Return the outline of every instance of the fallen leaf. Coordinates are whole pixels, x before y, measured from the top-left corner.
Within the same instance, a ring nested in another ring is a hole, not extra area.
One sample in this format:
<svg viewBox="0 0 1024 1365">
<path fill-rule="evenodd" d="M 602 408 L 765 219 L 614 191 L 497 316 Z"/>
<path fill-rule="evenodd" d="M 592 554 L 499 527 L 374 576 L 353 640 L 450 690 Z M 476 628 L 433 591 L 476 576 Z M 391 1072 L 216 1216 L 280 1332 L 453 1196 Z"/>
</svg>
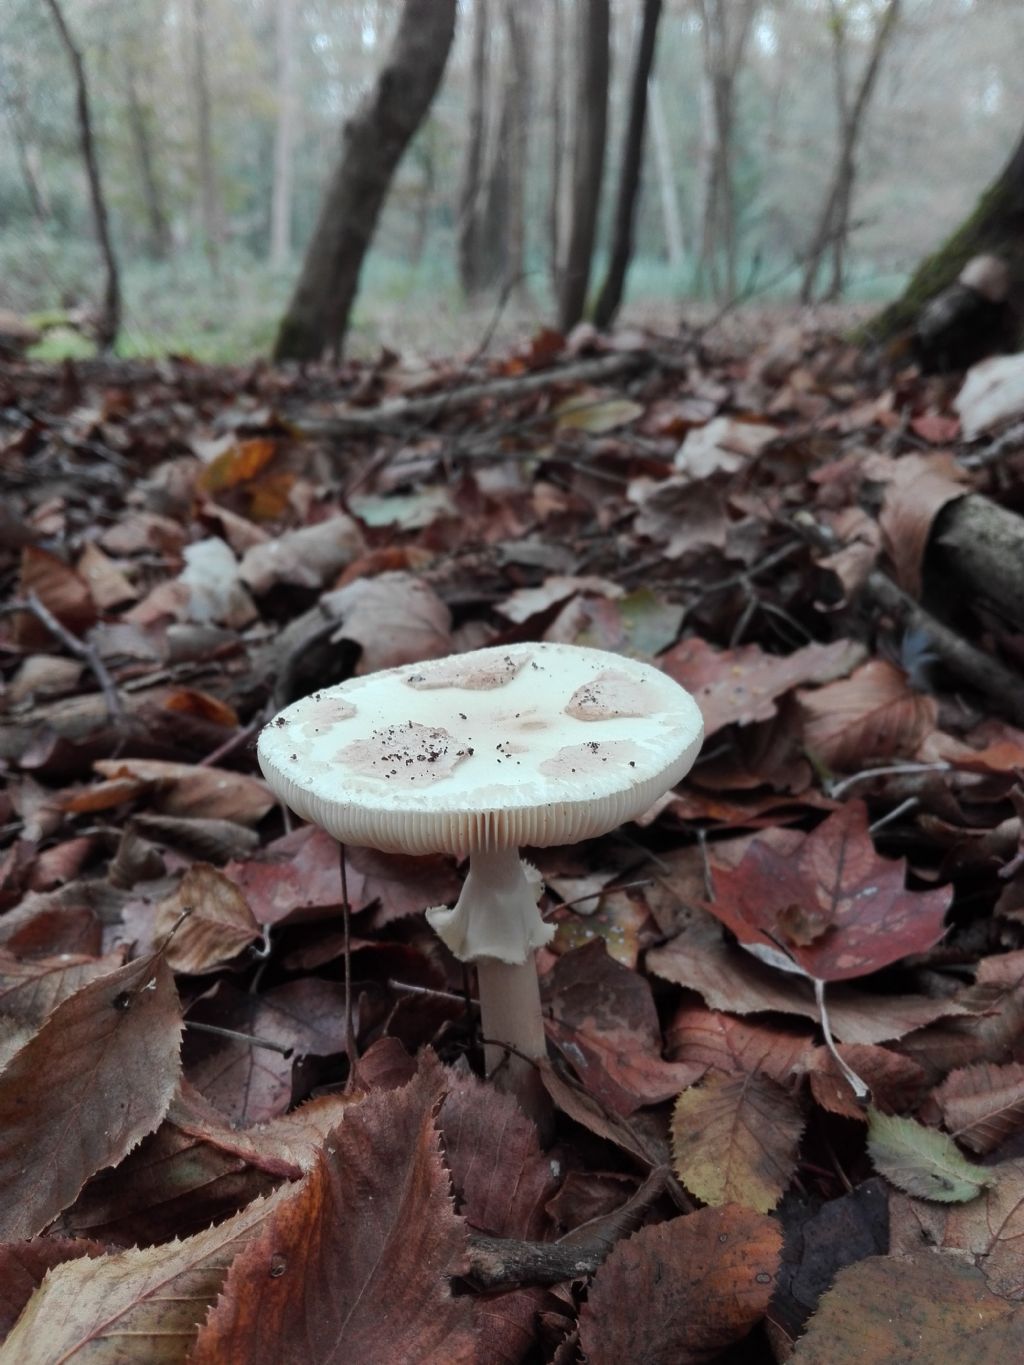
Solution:
<svg viewBox="0 0 1024 1365">
<path fill-rule="evenodd" d="M 624 397 L 589 398 L 578 394 L 566 400 L 554 409 L 557 429 L 563 430 L 568 429 L 584 431 L 590 434 L 601 434 L 615 430 L 634 421 L 645 413 L 642 405 Z"/>
<path fill-rule="evenodd" d="M 954 1138 L 981 1155 L 987 1154 L 1024 1127 L 1024 1063 L 1014 1062 L 1000 1066 L 987 1063 L 980 1063 L 953 1071 L 935 1091 L 933 1096 L 941 1111 L 944 1124 Z"/>
<path fill-rule="evenodd" d="M 400 1090 L 374 1093 L 352 1108 L 328 1140 L 299 1191 L 278 1204 L 265 1229 L 235 1258 L 218 1301 L 201 1330 L 189 1362 L 194 1365 L 243 1359 L 249 1365 L 280 1365 L 301 1341 L 302 1359 L 312 1365 L 341 1360 L 416 1361 L 428 1365 L 469 1365 L 476 1360 L 476 1311 L 471 1297 L 453 1297 L 448 1282 L 465 1252 L 465 1226 L 453 1211 L 433 1115 L 445 1089 L 438 1064 L 423 1064 L 414 1080 Z"/>
<path fill-rule="evenodd" d="M 862 801 L 849 801 L 806 837 L 795 855 L 784 856 L 763 837 L 752 841 L 738 868 L 714 870 L 715 897 L 707 908 L 735 933 L 740 942 L 783 951 L 809 976 L 825 981 L 839 981 L 867 975 L 895 961 L 933 946 L 943 935 L 945 914 L 952 899 L 952 887 L 914 894 L 904 888 L 903 863 L 877 857 L 868 828 L 868 810 Z M 815 933 L 793 933 L 794 913 L 799 913 L 801 926 L 815 922 Z"/>
<path fill-rule="evenodd" d="M 450 611 L 424 579 L 408 573 L 385 573 L 373 578 L 356 580 L 321 599 L 321 607 L 328 616 L 337 618 L 340 623 L 331 640 L 349 640 L 359 645 L 362 651 L 356 671 L 360 676 L 383 669 L 445 656 L 453 652 Z"/>
<path fill-rule="evenodd" d="M 667 1053 L 673 1060 L 729 1073 L 762 1074 L 782 1085 L 788 1084 L 813 1046 L 813 1034 L 808 1030 L 795 1031 L 791 1029 L 748 1022 L 717 1010 L 710 1010 L 698 1005 L 684 1003 L 676 1011 L 665 1029 Z"/>
<path fill-rule="evenodd" d="M 678 1097 L 673 1113 L 672 1132 L 675 1170 L 681 1181 L 703 1202 L 717 1206 L 734 1202 L 766 1214 L 779 1202 L 795 1171 L 798 1143 L 805 1124 L 798 1103 L 779 1085 L 759 1073 L 737 1074 L 712 1073 Z"/>
<path fill-rule="evenodd" d="M 59 1264 L 85 1256 L 95 1257 L 104 1254 L 105 1248 L 101 1243 L 85 1239 L 77 1240 L 48 1237 L 0 1245 L 0 1343 L 5 1339 L 33 1294 L 42 1282 L 47 1272 Z"/>
<path fill-rule="evenodd" d="M 979 1270 L 950 1255 L 926 1250 L 912 1256 L 874 1256 L 841 1270 L 789 1359 L 793 1365 L 909 1365 L 913 1362 L 955 1362 L 959 1365 L 984 1365 L 1024 1358 L 1024 1310 L 992 1294 Z"/>
<path fill-rule="evenodd" d="M 171 935 L 166 948 L 166 960 L 173 971 L 190 973 L 205 973 L 227 962 L 260 937 L 260 929 L 244 896 L 237 886 L 209 863 L 199 862 L 188 867 L 176 892 L 157 907 L 153 930 L 156 940 Z"/>
<path fill-rule="evenodd" d="M 885 660 L 874 659 L 862 665 L 852 676 L 827 685 L 814 692 L 801 692 L 798 697 L 806 715 L 805 732 L 807 746 L 823 763 L 836 770 L 860 769 L 872 760 L 913 757 L 921 743 L 937 725 L 938 707 L 934 699 L 912 689 L 904 672 Z"/>
<path fill-rule="evenodd" d="M 75 635 L 82 636 L 97 620 L 96 606 L 85 580 L 58 556 L 38 546 L 28 545 L 22 549 L 19 587 L 23 598 L 33 593 L 59 622 Z M 12 632 L 17 645 L 24 650 L 53 648 L 55 641 L 49 630 L 33 615 L 26 611 L 15 614 Z"/>
<path fill-rule="evenodd" d="M 32 1297 L 0 1352 L 0 1365 L 49 1365 L 77 1357 L 104 1365 L 145 1359 L 146 1365 L 184 1365 L 199 1326 L 217 1295 L 233 1258 L 293 1191 L 287 1190 L 257 1201 L 229 1220 L 183 1241 L 68 1261 L 52 1269 Z"/>
<path fill-rule="evenodd" d="M 777 712 L 777 700 L 786 692 L 809 683 L 825 683 L 849 673 L 864 657 L 863 645 L 851 640 L 840 640 L 827 645 L 811 644 L 785 656 L 769 655 L 754 644 L 731 650 L 719 651 L 696 636 L 681 641 L 657 660 L 661 669 L 693 694 L 704 717 L 706 738 L 730 724 L 747 725 L 772 718 Z"/>
<path fill-rule="evenodd" d="M 927 1085 L 924 1069 L 911 1059 L 889 1049 L 861 1044 L 843 1044 L 836 1048 L 841 1058 L 869 1087 L 872 1103 L 885 1112 L 912 1108 L 923 1095 Z M 806 1067 L 814 1100 L 824 1109 L 857 1122 L 867 1122 L 868 1116 L 845 1075 L 841 1072 L 833 1054 L 826 1047 L 818 1047 L 807 1054 Z"/>
<path fill-rule="evenodd" d="M 179 1072 L 180 1013 L 170 971 L 158 956 L 141 959 L 86 985 L 56 1007 L 37 1032 L 0 1072 L 0 1237 L 10 1240 L 34 1236 L 75 1199 L 88 1178 L 102 1167 L 115 1164 L 147 1133 L 156 1128 L 170 1103 Z"/>
<path fill-rule="evenodd" d="M 257 823 L 275 803 L 275 798 L 261 779 L 226 769 L 163 760 L 125 758 L 96 761 L 94 768 L 104 778 L 125 779 L 158 784 L 154 805 L 163 813 L 178 817 L 223 819 L 246 825 Z"/>
<path fill-rule="evenodd" d="M 265 594 L 279 583 L 309 588 L 319 588 L 329 584 L 344 567 L 364 551 L 365 543 L 357 524 L 347 515 L 339 514 L 326 520 L 288 532 L 278 537 L 250 547 L 243 556 L 239 571 L 240 579 L 257 595 Z"/>
<path fill-rule="evenodd" d="M 95 541 L 86 543 L 76 565 L 76 572 L 88 586 L 91 597 L 97 608 L 105 612 L 136 599 L 138 594 L 123 570 L 99 548 Z"/>
<path fill-rule="evenodd" d="M 580 1341 L 590 1365 L 620 1365 L 629 1360 L 646 1365 L 699 1365 L 717 1358 L 724 1348 L 748 1334 L 767 1310 L 780 1260 L 781 1234 L 773 1220 L 733 1205 L 704 1210 L 644 1228 L 616 1246 L 594 1276 L 580 1315 Z"/>
<path fill-rule="evenodd" d="M 0 950 L 0 1013 L 38 1027 L 54 1009 L 88 983 L 109 975 L 122 966 L 122 954 L 112 954 L 102 958 L 64 953 L 58 956 L 21 960 L 9 951 Z"/>
<path fill-rule="evenodd" d="M 893 464 L 894 476 L 887 486 L 879 519 L 885 549 L 894 564 L 898 584 L 913 597 L 920 597 L 924 557 L 934 520 L 944 506 L 970 492 L 966 471 L 951 455 L 911 455 L 904 456 Z"/>
<path fill-rule="evenodd" d="M 976 1198 L 995 1179 L 990 1173 L 966 1160 L 950 1137 L 907 1118 L 890 1115 L 871 1109 L 869 1113 L 868 1149 L 877 1171 L 898 1188 L 911 1195 L 944 1203 L 962 1203 Z"/>
<path fill-rule="evenodd" d="M 952 406 L 960 417 L 964 441 L 972 441 L 1024 412 L 1024 356 L 1016 354 L 990 357 L 973 366 L 966 374 L 963 385 Z"/>
<path fill-rule="evenodd" d="M 770 425 L 741 421 L 726 417 L 718 417 L 689 433 L 676 453 L 674 463 L 677 471 L 687 475 L 695 481 L 705 479 L 718 472 L 734 473 L 743 469 L 780 435 L 779 429 Z"/>
</svg>

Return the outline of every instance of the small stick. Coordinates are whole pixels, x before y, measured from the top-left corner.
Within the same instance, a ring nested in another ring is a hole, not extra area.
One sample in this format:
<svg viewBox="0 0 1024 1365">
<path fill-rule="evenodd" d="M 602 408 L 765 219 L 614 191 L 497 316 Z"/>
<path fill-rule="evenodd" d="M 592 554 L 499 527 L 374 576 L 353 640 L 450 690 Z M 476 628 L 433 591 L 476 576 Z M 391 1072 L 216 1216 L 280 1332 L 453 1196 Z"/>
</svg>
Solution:
<svg viewBox="0 0 1024 1365">
<path fill-rule="evenodd" d="M 242 746 L 249 740 L 262 723 L 262 716 L 257 716 L 244 727 L 238 729 L 220 745 L 204 757 L 198 761 L 197 766 L 213 766 Z"/>
<path fill-rule="evenodd" d="M 863 1080 L 845 1061 L 840 1055 L 831 1032 L 829 1018 L 825 1003 L 824 992 L 825 982 L 818 978 L 813 978 L 815 999 L 818 1007 L 820 1021 L 826 1046 L 843 1075 L 853 1090 L 858 1102 L 862 1104 L 870 1099 L 870 1088 Z"/>
<path fill-rule="evenodd" d="M 228 1028 L 186 1019 L 183 1025 L 189 1029 L 198 1032 L 217 1036 L 273 1051 L 278 1053 L 287 1059 L 293 1055 L 294 1049 L 273 1041 Z"/>
<path fill-rule="evenodd" d="M 95 648 L 81 640 L 71 633 L 45 605 L 34 591 L 29 591 L 23 602 L 11 604 L 10 610 L 27 610 L 72 654 L 84 663 L 93 674 L 103 695 L 109 719 L 115 724 L 123 720 L 124 712 L 119 694 L 110 674 Z"/>
</svg>

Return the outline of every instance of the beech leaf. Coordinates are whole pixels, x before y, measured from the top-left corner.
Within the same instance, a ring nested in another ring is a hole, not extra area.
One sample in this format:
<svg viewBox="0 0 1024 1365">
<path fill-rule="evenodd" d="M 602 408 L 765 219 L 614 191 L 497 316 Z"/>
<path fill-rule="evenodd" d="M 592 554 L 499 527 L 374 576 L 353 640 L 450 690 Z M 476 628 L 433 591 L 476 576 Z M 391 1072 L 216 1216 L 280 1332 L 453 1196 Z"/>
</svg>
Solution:
<svg viewBox="0 0 1024 1365">
<path fill-rule="evenodd" d="M 1024 1063 L 1015 1062 L 1004 1065 L 982 1063 L 954 1070 L 933 1094 L 942 1112 L 945 1125 L 956 1139 L 981 1155 L 992 1151 L 1024 1126 Z"/>
<path fill-rule="evenodd" d="M 170 971 L 158 955 L 141 959 L 86 985 L 55 1008 L 38 1031 L 0 1071 L 0 1238 L 13 1239 L 35 1236 L 76 1198 L 88 1178 L 104 1166 L 117 1164 L 142 1137 L 156 1128 L 169 1106 L 179 1074 L 180 1010 Z"/>
<path fill-rule="evenodd" d="M 869 1114 L 868 1149 L 877 1171 L 898 1188 L 911 1195 L 944 1203 L 962 1203 L 976 1198 L 995 1179 L 991 1173 L 967 1161 L 958 1150 L 952 1138 L 909 1119 L 870 1109 Z"/>
<path fill-rule="evenodd" d="M 168 963 L 175 972 L 202 973 L 213 969 L 230 960 L 260 936 L 260 929 L 243 894 L 229 878 L 208 863 L 198 862 L 188 868 L 176 892 L 158 906 L 154 923 L 154 937 L 161 940 L 174 930 L 165 950 Z M 179 926 L 178 921 L 184 913 L 185 918 Z"/>
<path fill-rule="evenodd" d="M 1024 1358 L 1024 1309 L 993 1294 L 980 1271 L 958 1258 L 935 1251 L 922 1251 L 910 1256 L 875 1256 L 840 1270 L 832 1288 L 822 1297 L 819 1309 L 789 1359 L 792 1365 L 906 1365 L 912 1362 L 956 1362 L 960 1365 L 990 1365 Z"/>
<path fill-rule="evenodd" d="M 804 838 L 794 854 L 785 855 L 767 839 L 754 839 L 736 869 L 714 869 L 715 900 L 706 907 L 733 931 L 741 943 L 777 952 L 781 948 L 809 975 L 823 981 L 841 981 L 866 975 L 911 954 L 925 951 L 943 937 L 945 913 L 952 899 L 951 887 L 920 893 L 905 890 L 902 861 L 883 860 L 876 854 L 868 828 L 868 811 L 863 801 L 849 801 Z"/>
<path fill-rule="evenodd" d="M 904 672 L 886 660 L 874 659 L 862 665 L 852 675 L 811 692 L 801 692 L 798 697 L 806 715 L 805 737 L 808 748 L 823 762 L 837 770 L 862 767 L 866 761 L 913 756 L 921 743 L 936 727 L 938 712 L 936 700 L 912 689 Z"/>
<path fill-rule="evenodd" d="M 781 1251 L 782 1233 L 775 1221 L 732 1204 L 722 1208 L 707 1209 L 644 1228 L 616 1246 L 594 1276 L 580 1318 L 580 1341 L 590 1365 L 620 1365 L 627 1360 L 652 1365 L 695 1365 L 716 1359 L 723 1348 L 745 1336 L 765 1314 L 772 1294 Z"/>
<path fill-rule="evenodd" d="M 683 1183 L 704 1202 L 716 1206 L 735 1202 L 762 1213 L 770 1212 L 782 1198 L 795 1169 L 798 1145 L 804 1122 L 797 1102 L 779 1085 L 761 1074 L 712 1074 L 678 1097 L 671 1120 L 675 1171 Z"/>
<path fill-rule="evenodd" d="M 446 1278 L 456 1272 L 465 1248 L 464 1224 L 454 1213 L 434 1115 L 445 1088 L 437 1061 L 426 1063 L 403 1089 L 374 1093 L 351 1109 L 326 1143 L 298 1193 L 280 1205 L 262 1233 L 235 1259 L 220 1299 L 199 1334 L 190 1365 L 216 1365 L 234 1359 L 250 1365 L 275 1365 L 294 1357 L 298 1342 L 305 1365 L 347 1360 L 414 1362 L 424 1365 L 468 1365 L 476 1360 L 476 1309 L 469 1297 L 453 1297 Z"/>
</svg>

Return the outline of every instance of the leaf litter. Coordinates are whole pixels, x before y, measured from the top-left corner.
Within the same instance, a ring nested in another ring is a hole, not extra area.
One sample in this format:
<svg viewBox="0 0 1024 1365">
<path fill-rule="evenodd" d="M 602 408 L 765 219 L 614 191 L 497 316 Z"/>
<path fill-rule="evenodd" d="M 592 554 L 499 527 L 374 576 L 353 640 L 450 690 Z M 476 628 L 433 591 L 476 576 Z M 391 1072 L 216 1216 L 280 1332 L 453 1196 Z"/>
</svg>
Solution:
<svg viewBox="0 0 1024 1365">
<path fill-rule="evenodd" d="M 1019 1356 L 1024 1264 L 1024 929 L 1019 890 L 1024 733 L 1004 669 L 1020 667 L 1020 623 L 947 577 L 933 528 L 967 499 L 1019 506 L 1024 467 L 1015 455 L 985 458 L 1000 436 L 967 387 L 956 421 L 958 383 L 902 372 L 883 391 L 842 340 L 816 335 L 813 347 L 655 337 L 565 339 L 549 329 L 512 354 L 458 364 L 222 369 L 181 361 L 0 365 L 1 494 L 16 535 L 0 551 L 0 1188 L 0 1361 L 121 1360 L 127 1333 L 139 1360 L 281 1360 L 301 1340 L 304 1359 L 490 1361 L 891 1360 L 911 1341 Z M 357 673 L 523 639 L 590 644 L 650 660 L 695 693 L 708 721 L 705 750 L 686 782 L 634 825 L 580 848 L 536 850 L 555 938 L 539 957 L 551 1054 L 542 1076 L 557 1113 L 548 1146 L 515 1102 L 484 1078 L 473 984 L 424 925 L 422 909 L 456 899 L 463 871 L 455 861 L 345 850 L 346 934 L 338 848 L 279 808 L 254 765 L 257 730 L 286 702 Z"/>
</svg>

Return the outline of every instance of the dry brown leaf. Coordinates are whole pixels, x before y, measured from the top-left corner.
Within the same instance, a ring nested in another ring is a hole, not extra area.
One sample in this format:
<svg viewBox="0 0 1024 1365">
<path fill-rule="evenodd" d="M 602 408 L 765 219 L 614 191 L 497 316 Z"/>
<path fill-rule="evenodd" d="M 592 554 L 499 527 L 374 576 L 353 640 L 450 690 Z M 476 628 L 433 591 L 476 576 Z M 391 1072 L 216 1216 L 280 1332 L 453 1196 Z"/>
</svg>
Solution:
<svg viewBox="0 0 1024 1365">
<path fill-rule="evenodd" d="M 105 1249 L 101 1243 L 84 1239 L 74 1240 L 67 1238 L 38 1238 L 30 1241 L 10 1243 L 0 1246 L 0 1343 L 5 1339 L 33 1294 L 49 1270 L 64 1262 L 86 1256 L 101 1256 Z"/>
<path fill-rule="evenodd" d="M 998 1297 L 988 1287 L 980 1271 L 953 1256 L 934 1251 L 920 1251 L 912 1256 L 872 1256 L 840 1271 L 790 1358 L 792 1365 L 896 1365 L 900 1363 L 980 1365 L 1024 1359 L 1024 1308 Z"/>
<path fill-rule="evenodd" d="M 804 1123 L 798 1102 L 780 1086 L 761 1074 L 711 1074 L 679 1096 L 673 1112 L 672 1129 L 675 1170 L 682 1182 L 705 1203 L 718 1206 L 735 1202 L 765 1214 L 777 1205 L 796 1169 L 797 1150 Z"/>
<path fill-rule="evenodd" d="M 837 770 L 860 768 L 872 760 L 913 757 L 923 740 L 937 725 L 938 710 L 936 700 L 912 689 L 904 672 L 885 660 L 873 659 L 861 666 L 851 677 L 831 683 L 813 692 L 803 690 L 798 696 L 806 716 L 805 735 L 808 748 L 823 762 Z"/>
<path fill-rule="evenodd" d="M 693 694 L 704 716 L 706 738 L 730 723 L 745 725 L 773 718 L 777 711 L 777 699 L 789 690 L 811 683 L 827 683 L 850 672 L 864 657 L 864 646 L 852 640 L 840 640 L 827 645 L 811 644 L 784 656 L 768 654 L 754 644 L 721 652 L 695 636 L 682 641 L 658 659 L 659 667 Z"/>
<path fill-rule="evenodd" d="M 0 1074 L 0 1237 L 10 1240 L 34 1236 L 75 1199 L 88 1178 L 103 1167 L 117 1163 L 146 1134 L 154 1130 L 168 1108 L 179 1073 L 180 1012 L 170 971 L 158 956 L 138 960 L 81 988 L 53 1010 L 36 1035 L 10 1059 Z"/>
<path fill-rule="evenodd" d="M 732 1017 L 725 1013 L 686 1003 L 678 1008 L 665 1030 L 667 1053 L 674 1060 L 730 1073 L 760 1073 L 781 1084 L 787 1084 L 813 1045 L 813 1035 L 810 1031 L 763 1025 Z"/>
<path fill-rule="evenodd" d="M 87 583 L 78 573 L 54 553 L 34 545 L 27 545 L 22 552 L 19 587 L 23 598 L 33 593 L 59 622 L 75 635 L 83 635 L 97 621 L 97 611 Z M 14 616 L 13 633 L 16 643 L 24 650 L 53 648 L 54 642 L 51 632 L 33 615 L 24 611 Z"/>
<path fill-rule="evenodd" d="M 888 484 L 879 518 L 884 547 L 894 564 L 897 581 L 905 591 L 915 597 L 920 596 L 922 565 L 933 523 L 941 508 L 971 491 L 965 484 L 966 471 L 949 453 L 928 455 L 907 454 L 893 464 L 893 479 Z"/>
<path fill-rule="evenodd" d="M 251 1365 L 280 1365 L 301 1341 L 301 1359 L 309 1365 L 345 1360 L 412 1362 L 425 1365 L 470 1365 L 477 1361 L 475 1307 L 470 1297 L 453 1297 L 446 1278 L 455 1272 L 466 1247 L 464 1225 L 454 1213 L 433 1116 L 445 1086 L 437 1061 L 422 1064 L 417 1076 L 401 1090 L 374 1093 L 350 1111 L 332 1134 L 299 1191 L 280 1205 L 262 1233 L 234 1260 L 221 1297 L 200 1332 L 191 1365 L 217 1365 L 232 1359 Z"/>
<path fill-rule="evenodd" d="M 1000 1065 L 984 1062 L 953 1071 L 933 1093 L 942 1113 L 944 1125 L 952 1136 L 975 1152 L 986 1155 L 1024 1127 L 1024 1063 L 1016 1062 Z"/>
<path fill-rule="evenodd" d="M 629 1361 L 652 1365 L 701 1365 L 717 1358 L 725 1347 L 745 1336 L 765 1314 L 772 1294 L 781 1254 L 782 1231 L 772 1219 L 733 1205 L 704 1210 L 646 1228 L 616 1246 L 593 1278 L 580 1318 L 580 1340 L 590 1365 L 621 1365 Z"/>
<path fill-rule="evenodd" d="M 167 962 L 173 971 L 202 974 L 227 962 L 260 937 L 260 929 L 244 896 L 237 886 L 209 863 L 199 862 L 188 867 L 176 892 L 157 907 L 153 931 L 155 939 L 159 940 L 174 931 L 166 949 Z"/>
<path fill-rule="evenodd" d="M 133 779 L 141 782 L 158 784 L 153 803 L 160 813 L 182 817 L 224 819 L 243 824 L 256 824 L 275 803 L 275 799 L 261 779 L 226 769 L 155 759 L 124 758 L 98 761 L 92 766 L 103 777 L 109 779 Z"/>
<path fill-rule="evenodd" d="M 122 955 L 118 953 L 101 958 L 66 953 L 59 956 L 21 960 L 8 951 L 0 950 L 0 1013 L 30 1024 L 39 1025 L 51 1011 L 85 985 L 117 970 L 122 964 Z"/>
<path fill-rule="evenodd" d="M 926 1088 L 927 1080 L 924 1070 L 910 1058 L 878 1046 L 843 1044 L 837 1049 L 844 1062 L 869 1086 L 872 1104 L 885 1113 L 902 1112 L 912 1109 Z M 857 1122 L 866 1122 L 868 1115 L 857 1099 L 849 1082 L 841 1072 L 832 1053 L 823 1046 L 811 1051 L 805 1062 L 814 1099 L 822 1108 Z"/>
<path fill-rule="evenodd" d="M 386 573 L 374 578 L 356 580 L 321 599 L 321 606 L 328 616 L 338 618 L 339 626 L 333 638 L 351 640 L 363 648 L 356 672 L 362 675 L 382 669 L 444 656 L 453 652 L 450 612 L 432 588 L 422 579 L 407 573 Z"/>
<path fill-rule="evenodd" d="M 295 1194 L 289 1189 L 255 1202 L 233 1218 L 183 1241 L 71 1261 L 55 1267 L 37 1289 L 0 1352 L 0 1365 L 53 1365 L 57 1361 L 87 1360 L 95 1365 L 124 1365 L 145 1360 L 146 1365 L 184 1365 L 199 1326 L 221 1288 L 229 1264 L 283 1202 Z"/>
<path fill-rule="evenodd" d="M 88 586 L 93 600 L 98 608 L 105 612 L 136 599 L 138 595 L 124 571 L 93 542 L 87 542 L 77 564 L 77 572 Z"/>
</svg>

